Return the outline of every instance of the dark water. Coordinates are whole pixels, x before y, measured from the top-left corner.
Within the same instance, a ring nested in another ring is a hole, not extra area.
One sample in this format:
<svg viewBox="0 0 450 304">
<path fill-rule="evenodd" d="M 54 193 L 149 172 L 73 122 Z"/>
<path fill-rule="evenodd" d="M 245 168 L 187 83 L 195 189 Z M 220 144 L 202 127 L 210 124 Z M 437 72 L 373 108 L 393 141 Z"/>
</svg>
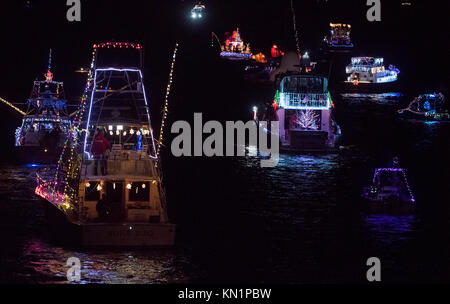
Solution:
<svg viewBox="0 0 450 304">
<path fill-rule="evenodd" d="M 335 95 L 336 110 L 335 114 L 343 133 L 343 143 L 347 148 L 338 154 L 318 155 L 282 155 L 276 168 L 260 168 L 259 158 L 175 158 L 167 156 L 165 170 L 171 218 L 178 224 L 177 246 L 173 249 L 103 250 L 92 251 L 69 248 L 57 245 L 47 238 L 48 233 L 45 215 L 33 193 L 35 167 L 3 165 L 0 170 L 0 219 L 2 242 L 0 253 L 0 281 L 5 282 L 48 283 L 66 283 L 66 259 L 72 256 L 80 258 L 82 265 L 82 283 L 250 282 L 305 283 L 365 282 L 366 259 L 373 256 L 380 258 L 382 265 L 382 281 L 387 282 L 450 282 L 448 183 L 450 124 L 400 120 L 393 113 L 407 102 L 406 97 L 400 94 L 370 95 L 352 95 Z M 375 167 L 389 165 L 390 158 L 395 155 L 399 156 L 404 167 L 408 168 L 408 178 L 417 201 L 417 212 L 409 216 L 369 215 L 362 212 L 360 197 L 362 188 L 370 182 Z"/>
</svg>

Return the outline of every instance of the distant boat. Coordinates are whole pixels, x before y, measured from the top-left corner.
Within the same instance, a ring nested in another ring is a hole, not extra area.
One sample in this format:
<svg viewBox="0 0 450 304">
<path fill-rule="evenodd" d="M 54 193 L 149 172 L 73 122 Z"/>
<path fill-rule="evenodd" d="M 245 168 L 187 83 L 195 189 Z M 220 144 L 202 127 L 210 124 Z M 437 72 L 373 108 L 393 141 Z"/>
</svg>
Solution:
<svg viewBox="0 0 450 304">
<path fill-rule="evenodd" d="M 245 44 L 240 35 L 239 28 L 238 28 L 230 35 L 228 35 L 225 41 L 221 47 L 221 51 L 220 56 L 231 60 L 238 60 L 251 59 L 252 55 L 250 48 L 250 43 Z"/>
<path fill-rule="evenodd" d="M 21 125 L 15 130 L 15 146 L 16 158 L 19 162 L 47 164 L 50 163 L 56 163 L 57 157 L 60 153 L 63 147 L 66 135 L 71 125 L 71 121 L 67 112 L 66 101 L 64 97 L 64 89 L 63 82 L 54 81 L 52 72 L 49 67 L 45 75 L 45 80 L 41 81 L 34 81 L 30 98 L 27 101 L 27 106 L 26 115 L 23 117 Z"/>
<path fill-rule="evenodd" d="M 398 110 L 398 113 L 407 118 L 417 118 L 425 120 L 444 121 L 450 120 L 450 115 L 446 107 L 444 94 L 440 93 L 434 93 L 430 94 L 424 94 L 420 95 L 413 100 L 405 109 Z"/>
<path fill-rule="evenodd" d="M 351 29 L 351 25 L 349 24 L 334 23 L 330 23 L 330 31 L 328 35 L 324 37 L 324 42 L 326 46 L 328 51 L 346 51 L 354 46 L 351 41 L 350 37 Z"/>
</svg>

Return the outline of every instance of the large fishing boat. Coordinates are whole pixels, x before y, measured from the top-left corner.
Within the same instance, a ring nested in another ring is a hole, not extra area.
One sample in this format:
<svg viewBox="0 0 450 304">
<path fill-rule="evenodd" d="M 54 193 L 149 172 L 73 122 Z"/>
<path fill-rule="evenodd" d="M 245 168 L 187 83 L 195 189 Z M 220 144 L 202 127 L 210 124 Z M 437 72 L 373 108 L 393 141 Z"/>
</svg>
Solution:
<svg viewBox="0 0 450 304">
<path fill-rule="evenodd" d="M 398 113 L 402 115 L 402 117 L 417 119 L 439 121 L 446 121 L 450 120 L 450 115 L 446 107 L 444 94 L 440 93 L 431 93 L 429 94 L 423 94 L 418 96 L 411 101 L 407 108 L 398 110 Z"/>
<path fill-rule="evenodd" d="M 273 113 L 266 113 L 265 119 L 279 121 L 279 136 L 281 145 L 280 149 L 286 151 L 315 151 L 319 152 L 336 151 L 335 147 L 340 134 L 340 129 L 332 117 L 332 112 L 333 104 L 330 93 L 328 90 L 328 81 L 326 77 L 299 73 L 300 62 L 297 54 L 289 53 L 283 57 L 280 67 L 276 70 L 279 74 L 274 76 L 277 89 L 275 95 L 274 101 L 272 105 Z"/>
<path fill-rule="evenodd" d="M 16 158 L 19 162 L 47 164 L 50 163 L 56 163 L 57 157 L 62 151 L 65 135 L 69 130 L 71 122 L 67 110 L 66 101 L 64 97 L 64 89 L 63 82 L 54 81 L 51 69 L 51 61 L 49 61 L 49 65 L 43 81 L 34 81 L 30 97 L 27 101 L 27 109 L 23 117 L 21 126 L 16 129 L 15 134 L 15 146 Z"/>
<path fill-rule="evenodd" d="M 143 80 L 142 68 L 128 67 L 97 66 L 98 51 L 105 48 L 118 49 L 130 49 L 142 55 L 142 45 L 122 42 L 94 45 L 93 59 L 86 87 L 79 110 L 75 117 L 55 172 L 48 179 L 42 172 L 38 174 L 38 185 L 35 192 L 43 199 L 59 231 L 67 232 L 84 246 L 165 246 L 174 244 L 175 226 L 168 221 L 165 194 L 162 184 L 162 176 L 151 125 L 149 106 Z M 109 141 L 111 150 L 99 152 L 99 145 L 104 149 Z"/>
</svg>

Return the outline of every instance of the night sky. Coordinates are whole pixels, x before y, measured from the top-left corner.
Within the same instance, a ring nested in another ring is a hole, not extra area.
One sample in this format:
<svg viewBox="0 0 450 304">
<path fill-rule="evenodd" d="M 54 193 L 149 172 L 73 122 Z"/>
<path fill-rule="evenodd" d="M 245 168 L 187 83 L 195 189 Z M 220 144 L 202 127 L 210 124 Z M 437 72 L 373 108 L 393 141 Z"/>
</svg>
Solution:
<svg viewBox="0 0 450 304">
<path fill-rule="evenodd" d="M 143 43 L 145 50 L 145 61 L 144 72 L 152 111 L 161 110 L 172 50 L 176 41 L 180 42 L 180 56 L 186 56 L 200 67 L 205 54 L 217 53 L 210 45 L 212 30 L 223 40 L 225 32 L 232 32 L 238 25 L 244 40 L 250 42 L 253 49 L 268 54 L 270 46 L 275 43 L 285 50 L 295 49 L 290 1 L 286 0 L 274 1 L 204 1 L 207 7 L 206 18 L 194 22 L 190 17 L 190 10 L 196 2 L 175 0 L 153 1 L 105 1 L 82 1 L 81 22 L 68 22 L 66 18 L 67 7 L 64 1 L 43 0 L 17 1 L 0 1 L 0 28 L 2 40 L 2 66 L 0 96 L 14 102 L 24 102 L 29 96 L 33 80 L 42 78 L 46 68 L 49 48 L 53 49 L 53 71 L 55 80 L 64 81 L 67 99 L 72 103 L 81 95 L 85 82 L 85 74 L 75 73 L 78 68 L 88 66 L 91 58 L 90 53 L 94 43 L 108 41 L 131 41 Z M 383 56 L 388 63 L 392 62 L 401 67 L 402 78 L 407 77 L 417 83 L 431 83 L 441 89 L 446 86 L 448 43 L 448 1 L 421 2 L 413 1 L 412 7 L 402 7 L 400 0 L 382 1 L 382 22 L 367 22 L 365 0 L 333 1 L 306 0 L 294 2 L 302 51 L 308 50 L 313 59 L 320 42 L 329 29 L 329 22 L 352 23 L 351 37 L 357 51 L 362 55 Z M 18 117 L 8 109 L 2 107 L 6 117 L 1 126 L 9 134 L 15 129 Z M 189 79 L 198 79 L 191 87 L 198 86 L 202 74 Z M 190 81 L 186 79 L 179 80 L 175 74 L 174 81 Z M 178 70 L 185 68 L 180 64 Z"/>
</svg>

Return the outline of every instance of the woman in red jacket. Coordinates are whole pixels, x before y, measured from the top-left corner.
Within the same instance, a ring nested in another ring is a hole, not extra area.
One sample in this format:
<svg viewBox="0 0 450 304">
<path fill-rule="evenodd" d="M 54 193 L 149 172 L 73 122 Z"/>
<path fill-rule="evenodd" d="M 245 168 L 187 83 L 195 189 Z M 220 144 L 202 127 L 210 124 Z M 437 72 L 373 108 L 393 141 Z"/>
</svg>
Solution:
<svg viewBox="0 0 450 304">
<path fill-rule="evenodd" d="M 104 131 L 102 129 L 98 129 L 93 141 L 92 148 L 91 150 L 94 157 L 94 175 L 97 175 L 98 167 L 100 164 L 101 175 L 106 175 L 106 151 L 110 148 L 110 144 L 109 142 L 104 135 Z"/>
</svg>

